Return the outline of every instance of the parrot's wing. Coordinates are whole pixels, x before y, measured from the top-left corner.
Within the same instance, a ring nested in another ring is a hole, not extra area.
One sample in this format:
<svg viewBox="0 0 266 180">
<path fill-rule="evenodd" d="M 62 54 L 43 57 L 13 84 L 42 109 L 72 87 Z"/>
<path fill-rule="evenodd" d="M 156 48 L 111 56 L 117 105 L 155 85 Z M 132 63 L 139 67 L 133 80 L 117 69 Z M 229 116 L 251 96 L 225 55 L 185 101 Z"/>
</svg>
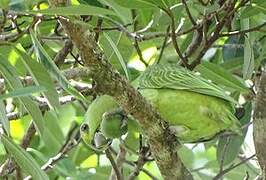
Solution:
<svg viewBox="0 0 266 180">
<path fill-rule="evenodd" d="M 140 76 L 139 83 L 139 89 L 152 88 L 158 89 L 163 88 L 168 88 L 180 90 L 186 90 L 190 91 L 220 98 L 233 103 L 238 104 L 232 97 L 225 93 L 223 89 L 198 75 L 178 65 L 174 64 L 166 64 L 162 65 L 158 64 L 159 65 L 154 65 L 150 67 Z"/>
</svg>

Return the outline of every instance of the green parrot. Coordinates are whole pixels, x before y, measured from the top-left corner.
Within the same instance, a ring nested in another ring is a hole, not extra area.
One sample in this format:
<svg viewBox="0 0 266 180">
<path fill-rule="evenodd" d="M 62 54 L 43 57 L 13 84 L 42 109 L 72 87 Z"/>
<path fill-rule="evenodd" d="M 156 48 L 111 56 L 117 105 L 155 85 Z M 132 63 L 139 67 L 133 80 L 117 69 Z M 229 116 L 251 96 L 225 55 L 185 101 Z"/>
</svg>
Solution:
<svg viewBox="0 0 266 180">
<path fill-rule="evenodd" d="M 175 134 L 179 141 L 186 143 L 190 143 L 206 141 L 211 139 L 218 134 L 226 131 L 235 134 L 241 134 L 241 128 L 239 120 L 234 116 L 235 110 L 234 106 L 237 102 L 230 96 L 223 89 L 198 75 L 178 65 L 168 64 L 162 65 L 158 64 L 150 67 L 139 77 L 137 81 L 133 83 L 140 93 L 152 104 L 165 120 L 169 123 L 170 129 Z M 123 126 L 124 122 L 124 115 L 118 116 L 117 110 L 119 106 L 116 102 L 113 97 L 107 95 L 103 95 L 96 98 L 89 107 L 85 116 L 85 120 L 80 129 L 82 139 L 89 145 L 94 144 L 95 132 L 101 132 L 107 138 L 106 142 L 110 142 L 110 139 L 123 135 L 126 132 L 118 129 Z M 115 115 L 110 121 L 110 114 Z M 113 133 L 115 136 L 109 135 Z"/>
</svg>

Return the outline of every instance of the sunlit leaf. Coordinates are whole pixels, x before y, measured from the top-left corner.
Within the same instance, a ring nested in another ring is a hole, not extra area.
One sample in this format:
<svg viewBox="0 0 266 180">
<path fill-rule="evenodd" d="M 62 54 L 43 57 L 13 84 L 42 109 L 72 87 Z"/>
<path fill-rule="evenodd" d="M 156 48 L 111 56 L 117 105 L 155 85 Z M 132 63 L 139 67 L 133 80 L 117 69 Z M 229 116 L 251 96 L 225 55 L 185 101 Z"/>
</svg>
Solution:
<svg viewBox="0 0 266 180">
<path fill-rule="evenodd" d="M 86 5 L 80 4 L 81 5 L 76 5 L 64 7 L 59 7 L 51 8 L 43 10 L 35 11 L 29 11 L 29 13 L 31 13 L 35 14 L 39 13 L 47 15 L 56 15 L 54 14 L 61 15 L 92 15 L 99 16 L 112 15 L 116 16 L 116 15 L 113 11 L 95 6 Z"/>
</svg>

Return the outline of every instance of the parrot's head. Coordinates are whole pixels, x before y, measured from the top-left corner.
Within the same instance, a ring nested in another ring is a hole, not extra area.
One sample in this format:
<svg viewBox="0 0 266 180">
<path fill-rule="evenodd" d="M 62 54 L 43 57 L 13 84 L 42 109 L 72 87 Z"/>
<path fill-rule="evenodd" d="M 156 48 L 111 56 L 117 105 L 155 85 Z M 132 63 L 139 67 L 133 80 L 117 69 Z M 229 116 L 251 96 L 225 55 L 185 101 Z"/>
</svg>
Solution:
<svg viewBox="0 0 266 180">
<path fill-rule="evenodd" d="M 92 143 L 93 138 L 92 137 L 90 134 L 89 126 L 88 123 L 82 123 L 80 127 L 80 133 L 81 137 L 83 140 L 87 145 L 91 145 Z"/>
<path fill-rule="evenodd" d="M 90 133 L 90 131 L 88 123 L 82 123 L 80 127 L 80 133 L 81 137 L 86 144 L 91 148 L 96 151 L 103 151 L 107 149 L 110 145 L 112 142 L 112 140 L 108 138 L 107 138 L 100 132 L 96 132 L 93 134 Z"/>
</svg>

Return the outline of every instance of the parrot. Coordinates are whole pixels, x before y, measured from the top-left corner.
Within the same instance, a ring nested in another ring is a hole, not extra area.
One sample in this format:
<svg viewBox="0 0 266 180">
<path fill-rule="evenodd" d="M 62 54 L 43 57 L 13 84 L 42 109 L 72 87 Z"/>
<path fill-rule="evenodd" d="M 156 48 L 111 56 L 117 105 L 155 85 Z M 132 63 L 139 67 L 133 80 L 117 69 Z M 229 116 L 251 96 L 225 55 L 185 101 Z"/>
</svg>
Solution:
<svg viewBox="0 0 266 180">
<path fill-rule="evenodd" d="M 153 106 L 159 113 L 165 121 L 169 124 L 169 128 L 175 135 L 180 142 L 185 143 L 196 143 L 211 140 L 219 134 L 227 132 L 238 135 L 242 134 L 240 121 L 234 116 L 235 110 L 236 100 L 227 94 L 225 90 L 196 73 L 178 65 L 170 64 L 160 64 L 152 65 L 145 70 L 132 84 Z M 113 97 L 108 95 L 101 95 L 94 100 L 89 107 L 85 115 L 85 119 L 83 123 L 80 127 L 80 134 L 85 143 L 89 145 L 96 144 L 95 139 L 95 134 L 100 132 L 106 139 L 105 143 L 101 143 L 106 146 L 110 144 L 111 139 L 119 137 L 126 133 L 126 128 L 120 128 L 125 127 L 126 115 L 122 113 L 118 113 L 117 109 L 121 109 Z"/>
</svg>

